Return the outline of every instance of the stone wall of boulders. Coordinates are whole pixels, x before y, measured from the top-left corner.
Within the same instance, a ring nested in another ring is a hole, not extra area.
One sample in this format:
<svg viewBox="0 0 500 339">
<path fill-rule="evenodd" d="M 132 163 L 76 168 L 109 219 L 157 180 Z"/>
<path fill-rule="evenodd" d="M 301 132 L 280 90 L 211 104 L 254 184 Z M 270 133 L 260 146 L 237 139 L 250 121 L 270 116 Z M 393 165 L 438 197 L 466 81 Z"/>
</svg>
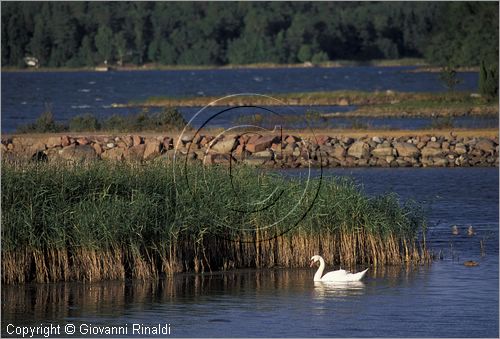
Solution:
<svg viewBox="0 0 500 339">
<path fill-rule="evenodd" d="M 430 135 L 420 136 L 388 137 L 363 137 L 359 138 L 326 136 L 320 136 L 304 138 L 292 135 L 260 135 L 247 133 L 242 135 L 227 135 L 220 137 L 197 135 L 183 135 L 180 140 L 167 136 L 144 137 L 139 135 L 113 136 L 52 136 L 48 137 L 16 136 L 2 138 L 1 151 L 3 159 L 14 160 L 21 158 L 39 161 L 82 161 L 104 159 L 122 161 L 132 161 L 171 160 L 174 154 L 178 157 L 187 157 L 189 161 L 201 161 L 206 164 L 233 162 L 275 168 L 318 167 L 361 167 L 447 167 L 498 166 L 499 142 L 498 138 L 467 137 Z"/>
</svg>

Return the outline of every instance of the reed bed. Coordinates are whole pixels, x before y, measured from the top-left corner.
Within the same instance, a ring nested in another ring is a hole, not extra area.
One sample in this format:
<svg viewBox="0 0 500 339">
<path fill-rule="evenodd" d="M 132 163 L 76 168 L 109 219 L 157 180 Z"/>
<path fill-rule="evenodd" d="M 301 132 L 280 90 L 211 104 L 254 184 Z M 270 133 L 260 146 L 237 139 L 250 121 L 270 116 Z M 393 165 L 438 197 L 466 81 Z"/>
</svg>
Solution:
<svg viewBox="0 0 500 339">
<path fill-rule="evenodd" d="M 27 163 L 10 163 L 3 161 L 2 166 L 2 282 L 9 284 L 30 282 L 85 281 L 134 278 L 147 279 L 187 271 L 202 272 L 250 267 L 305 267 L 313 254 L 322 254 L 329 262 L 351 267 L 359 264 L 376 266 L 425 263 L 431 261 L 425 246 L 425 220 L 419 206 L 413 203 L 401 204 L 396 195 L 390 194 L 371 198 L 350 180 L 341 178 L 311 179 L 282 177 L 278 174 L 245 167 L 203 166 L 190 163 L 174 165 L 162 162 L 143 164 L 128 164 L 99 161 L 81 164 Z"/>
</svg>

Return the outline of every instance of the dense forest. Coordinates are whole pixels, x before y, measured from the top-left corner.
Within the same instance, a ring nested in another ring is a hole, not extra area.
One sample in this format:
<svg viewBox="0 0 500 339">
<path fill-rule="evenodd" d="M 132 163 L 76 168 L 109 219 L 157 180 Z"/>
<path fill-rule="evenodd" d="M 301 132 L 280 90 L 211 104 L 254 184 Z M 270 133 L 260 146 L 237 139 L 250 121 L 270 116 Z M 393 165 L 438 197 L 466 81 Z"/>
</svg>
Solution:
<svg viewBox="0 0 500 339">
<path fill-rule="evenodd" d="M 498 2 L 99 2 L 1 2 L 1 62 L 3 66 L 25 67 L 24 58 L 29 56 L 37 58 L 41 67 L 73 67 L 92 66 L 104 63 L 114 64 L 215 65 L 261 63 L 294 63 L 310 61 L 316 63 L 331 60 L 351 60 L 396 59 L 408 57 L 425 58 L 429 63 L 450 66 L 477 66 L 482 62 L 496 65 L 498 61 Z"/>
</svg>

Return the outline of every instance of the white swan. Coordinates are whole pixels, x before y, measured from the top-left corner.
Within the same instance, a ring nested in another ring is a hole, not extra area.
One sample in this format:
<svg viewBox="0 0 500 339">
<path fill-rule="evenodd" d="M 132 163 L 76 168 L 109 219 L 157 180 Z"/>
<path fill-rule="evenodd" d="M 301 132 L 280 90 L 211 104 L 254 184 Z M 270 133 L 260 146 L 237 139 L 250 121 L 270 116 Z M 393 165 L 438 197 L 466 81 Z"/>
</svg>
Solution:
<svg viewBox="0 0 500 339">
<path fill-rule="evenodd" d="M 311 268 L 316 262 L 320 261 L 320 266 L 314 276 L 314 282 L 352 282 L 361 280 L 365 274 L 369 269 L 354 274 L 346 271 L 342 269 L 326 273 L 323 277 L 322 275 L 325 267 L 325 263 L 323 258 L 318 255 L 314 255 L 311 259 Z"/>
</svg>

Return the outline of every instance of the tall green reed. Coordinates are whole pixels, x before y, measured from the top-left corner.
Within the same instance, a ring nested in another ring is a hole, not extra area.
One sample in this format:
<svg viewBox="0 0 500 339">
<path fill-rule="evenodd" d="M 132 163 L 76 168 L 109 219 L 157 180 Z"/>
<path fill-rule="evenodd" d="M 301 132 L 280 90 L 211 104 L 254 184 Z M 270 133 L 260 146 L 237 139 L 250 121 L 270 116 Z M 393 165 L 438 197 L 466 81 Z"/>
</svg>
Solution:
<svg viewBox="0 0 500 339">
<path fill-rule="evenodd" d="M 21 163 L 2 163 L 2 281 L 9 283 L 32 281 L 85 280 L 136 278 L 149 278 L 182 271 L 198 272 L 239 267 L 304 266 L 311 254 L 319 253 L 343 265 L 419 263 L 428 259 L 419 234 L 425 231 L 425 220 L 416 206 L 400 203 L 395 195 L 368 197 L 352 181 L 340 178 L 316 179 L 311 180 L 283 178 L 278 175 L 243 166 L 233 166 L 230 172 L 227 166 L 175 165 L 158 162 L 143 164 L 127 164 L 100 161 L 82 164 Z"/>
</svg>

